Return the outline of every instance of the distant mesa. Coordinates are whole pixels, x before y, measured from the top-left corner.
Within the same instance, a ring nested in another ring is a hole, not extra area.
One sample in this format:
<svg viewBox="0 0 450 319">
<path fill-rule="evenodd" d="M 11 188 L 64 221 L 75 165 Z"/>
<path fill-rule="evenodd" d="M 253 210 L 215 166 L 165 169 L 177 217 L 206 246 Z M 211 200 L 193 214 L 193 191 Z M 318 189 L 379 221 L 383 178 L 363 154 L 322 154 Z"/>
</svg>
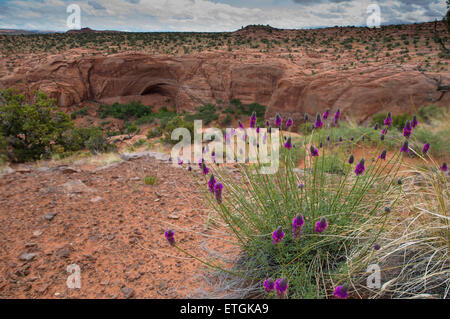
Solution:
<svg viewBox="0 0 450 319">
<path fill-rule="evenodd" d="M 269 25 L 249 25 L 247 26 L 242 28 L 234 32 L 232 34 L 239 35 L 262 34 L 272 34 L 283 30 L 281 29 L 275 28 Z"/>
<path fill-rule="evenodd" d="M 108 30 L 94 30 L 88 27 L 84 27 L 86 28 L 77 29 L 73 29 L 66 32 L 68 34 L 88 34 L 105 33 L 120 33 L 120 31 Z"/>
</svg>

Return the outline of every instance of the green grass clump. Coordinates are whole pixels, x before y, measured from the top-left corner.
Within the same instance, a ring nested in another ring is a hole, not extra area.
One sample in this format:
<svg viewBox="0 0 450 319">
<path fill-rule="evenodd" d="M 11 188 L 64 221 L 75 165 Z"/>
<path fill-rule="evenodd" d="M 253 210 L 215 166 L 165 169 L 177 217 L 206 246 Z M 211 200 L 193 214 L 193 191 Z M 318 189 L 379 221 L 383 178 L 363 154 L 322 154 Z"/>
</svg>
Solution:
<svg viewBox="0 0 450 319">
<path fill-rule="evenodd" d="M 157 177 L 155 176 L 146 176 L 145 175 L 144 180 L 145 185 L 152 185 L 152 186 L 156 184 L 157 180 Z"/>
</svg>

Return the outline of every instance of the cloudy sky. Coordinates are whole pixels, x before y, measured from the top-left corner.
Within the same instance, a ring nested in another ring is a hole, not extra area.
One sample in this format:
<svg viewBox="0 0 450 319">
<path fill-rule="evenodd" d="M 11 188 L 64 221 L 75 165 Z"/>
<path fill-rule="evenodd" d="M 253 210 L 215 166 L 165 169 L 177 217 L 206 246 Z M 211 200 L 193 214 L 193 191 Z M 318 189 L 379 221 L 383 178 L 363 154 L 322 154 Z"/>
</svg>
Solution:
<svg viewBox="0 0 450 319">
<path fill-rule="evenodd" d="M 442 18 L 446 10 L 445 0 L 78 0 L 0 0 L 0 28 L 67 31 L 67 6 L 76 3 L 81 9 L 81 27 L 88 27 L 101 30 L 146 31 L 233 31 L 248 24 L 262 24 L 282 28 L 305 28 L 331 26 L 366 25 L 368 15 L 366 10 L 370 3 L 377 3 L 381 10 L 381 24 L 390 24 L 424 22 Z"/>
</svg>

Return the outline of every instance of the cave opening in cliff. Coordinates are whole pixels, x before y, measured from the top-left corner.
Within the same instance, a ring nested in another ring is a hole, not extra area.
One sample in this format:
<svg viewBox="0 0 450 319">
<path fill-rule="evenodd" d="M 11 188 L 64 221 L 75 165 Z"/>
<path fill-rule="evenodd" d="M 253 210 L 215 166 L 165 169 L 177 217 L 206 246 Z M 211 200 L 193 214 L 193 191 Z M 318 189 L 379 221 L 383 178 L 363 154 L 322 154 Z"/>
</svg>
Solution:
<svg viewBox="0 0 450 319">
<path fill-rule="evenodd" d="M 157 84 L 153 84 L 147 87 L 142 91 L 141 96 L 150 95 L 155 95 L 170 96 L 169 92 L 164 88 L 165 84 L 164 83 L 161 83 Z"/>
</svg>

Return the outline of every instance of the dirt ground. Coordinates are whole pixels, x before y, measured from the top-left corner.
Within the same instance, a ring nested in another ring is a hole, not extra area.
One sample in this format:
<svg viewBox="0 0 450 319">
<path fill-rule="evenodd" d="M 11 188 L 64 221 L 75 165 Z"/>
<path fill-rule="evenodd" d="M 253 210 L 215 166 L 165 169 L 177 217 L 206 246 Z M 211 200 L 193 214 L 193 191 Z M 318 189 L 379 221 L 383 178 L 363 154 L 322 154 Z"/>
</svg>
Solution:
<svg viewBox="0 0 450 319">
<path fill-rule="evenodd" d="M 197 181 L 200 175 L 192 175 L 183 167 L 178 168 L 154 159 L 145 157 L 139 159 L 115 163 L 101 168 L 89 165 L 30 168 L 24 166 L 16 167 L 14 173 L 0 176 L 0 298 L 179 298 L 194 297 L 197 290 L 207 291 L 209 287 L 201 277 L 204 267 L 201 263 L 183 254 L 168 244 L 164 237 L 164 231 L 168 228 L 175 229 L 178 245 L 197 256 L 208 257 L 211 251 L 222 251 L 233 246 L 222 239 L 218 228 L 206 229 L 205 222 L 213 211 L 204 204 L 203 195 Z M 68 289 L 66 282 L 69 276 L 67 266 L 77 264 L 81 271 L 81 289 Z M 157 176 L 156 185 L 145 185 L 144 176 Z"/>
</svg>

